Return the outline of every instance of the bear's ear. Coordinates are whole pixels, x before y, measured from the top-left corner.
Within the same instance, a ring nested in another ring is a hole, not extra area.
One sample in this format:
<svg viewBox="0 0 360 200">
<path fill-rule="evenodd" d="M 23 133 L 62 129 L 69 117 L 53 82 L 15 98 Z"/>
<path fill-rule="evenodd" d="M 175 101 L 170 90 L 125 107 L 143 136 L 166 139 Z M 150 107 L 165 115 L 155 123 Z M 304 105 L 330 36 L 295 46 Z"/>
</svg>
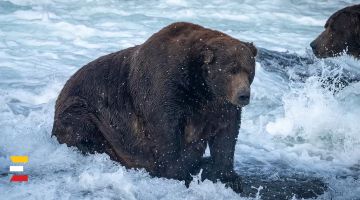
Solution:
<svg viewBox="0 0 360 200">
<path fill-rule="evenodd" d="M 203 63 L 208 64 L 210 64 L 214 59 L 214 55 L 213 51 L 209 49 L 205 49 L 202 53 L 202 57 Z"/>
<path fill-rule="evenodd" d="M 253 45 L 252 41 L 251 43 L 245 43 L 246 45 L 250 50 L 254 57 L 257 55 L 257 48 Z"/>
</svg>

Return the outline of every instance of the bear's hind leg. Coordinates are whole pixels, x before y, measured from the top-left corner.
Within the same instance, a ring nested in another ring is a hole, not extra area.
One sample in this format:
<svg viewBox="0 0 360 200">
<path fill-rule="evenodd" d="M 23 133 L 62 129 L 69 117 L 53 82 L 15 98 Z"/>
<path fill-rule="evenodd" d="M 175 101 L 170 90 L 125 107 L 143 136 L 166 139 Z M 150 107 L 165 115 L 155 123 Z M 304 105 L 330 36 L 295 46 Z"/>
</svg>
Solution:
<svg viewBox="0 0 360 200">
<path fill-rule="evenodd" d="M 111 159 L 117 161 L 117 157 L 107 140 L 106 140 L 97 126 L 93 121 L 87 105 L 83 100 L 75 99 L 77 100 L 73 99 L 64 103 L 71 102 L 71 105 L 69 105 L 60 113 L 56 114 L 53 128 L 52 135 L 56 136 L 60 144 L 65 143 L 69 146 L 74 146 L 78 148 L 82 153 L 107 153 Z"/>
</svg>

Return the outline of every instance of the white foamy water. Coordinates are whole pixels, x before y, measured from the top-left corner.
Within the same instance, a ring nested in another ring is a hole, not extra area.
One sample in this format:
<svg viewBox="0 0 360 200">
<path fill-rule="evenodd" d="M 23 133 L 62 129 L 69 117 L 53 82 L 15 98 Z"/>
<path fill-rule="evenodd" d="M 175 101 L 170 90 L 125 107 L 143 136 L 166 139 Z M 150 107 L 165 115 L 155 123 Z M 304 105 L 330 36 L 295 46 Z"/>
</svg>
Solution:
<svg viewBox="0 0 360 200">
<path fill-rule="evenodd" d="M 222 31 L 241 40 L 254 42 L 256 46 L 272 50 L 293 52 L 307 57 L 308 45 L 320 32 L 327 18 L 336 10 L 356 2 L 351 0 L 335 1 L 290 1 L 286 0 L 264 1 L 252 1 L 244 0 L 231 2 L 223 0 L 205 1 L 167 0 L 161 1 L 69 0 L 11 0 L 0 2 L 0 173 L 0 199 L 200 199 L 245 199 L 219 183 L 193 181 L 188 189 L 179 181 L 150 177 L 145 171 L 129 170 L 112 161 L 104 154 L 84 156 L 75 149 L 60 145 L 51 135 L 55 100 L 66 80 L 80 67 L 99 56 L 141 43 L 162 27 L 176 21 L 188 21 Z M 276 178 L 284 173 L 302 173 L 320 177 L 331 188 L 317 199 L 360 199 L 360 83 L 353 82 L 340 91 L 333 92 L 333 84 L 322 84 L 326 78 L 348 73 L 360 76 L 360 62 L 348 56 L 315 61 L 305 66 L 313 75 L 302 81 L 292 81 L 275 72 L 268 72 L 258 61 L 255 80 L 252 86 L 252 97 L 250 105 L 245 107 L 235 155 L 235 169 L 244 175 L 261 174 Z M 9 182 L 10 155 L 28 155 L 30 160 L 24 167 L 25 172 L 30 175 L 30 183 L 16 184 Z M 293 75 L 290 67 L 288 74 Z"/>
</svg>

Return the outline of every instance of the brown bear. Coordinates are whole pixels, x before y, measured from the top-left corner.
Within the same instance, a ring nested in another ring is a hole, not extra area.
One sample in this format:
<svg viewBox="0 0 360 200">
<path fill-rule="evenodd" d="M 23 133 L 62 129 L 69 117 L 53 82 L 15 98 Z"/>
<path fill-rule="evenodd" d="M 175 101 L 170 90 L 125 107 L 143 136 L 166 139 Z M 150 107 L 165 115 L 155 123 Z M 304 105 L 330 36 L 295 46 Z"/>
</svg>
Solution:
<svg viewBox="0 0 360 200">
<path fill-rule="evenodd" d="M 325 25 L 325 29 L 310 45 L 313 50 L 314 54 L 319 58 L 333 57 L 340 54 L 344 51 L 348 54 L 360 59 L 360 3 L 359 5 L 355 5 L 344 8 L 334 13 L 327 21 Z"/>
<path fill-rule="evenodd" d="M 202 178 L 214 181 L 220 180 L 237 192 L 241 191 L 240 178 L 233 170 L 235 145 L 240 125 L 241 108 L 249 103 L 250 95 L 250 85 L 254 79 L 256 49 L 252 44 L 240 41 L 220 32 L 189 23 L 180 22 L 169 25 L 153 35 L 143 44 L 103 56 L 91 62 L 80 69 L 67 81 L 56 102 L 54 122 L 52 133 L 60 143 L 65 143 L 69 146 L 75 146 L 84 153 L 105 152 L 114 160 L 129 168 L 145 168 L 151 175 L 182 180 L 188 184 L 192 174 L 203 168 Z M 208 144 L 211 156 L 205 159 L 203 155 Z"/>
</svg>

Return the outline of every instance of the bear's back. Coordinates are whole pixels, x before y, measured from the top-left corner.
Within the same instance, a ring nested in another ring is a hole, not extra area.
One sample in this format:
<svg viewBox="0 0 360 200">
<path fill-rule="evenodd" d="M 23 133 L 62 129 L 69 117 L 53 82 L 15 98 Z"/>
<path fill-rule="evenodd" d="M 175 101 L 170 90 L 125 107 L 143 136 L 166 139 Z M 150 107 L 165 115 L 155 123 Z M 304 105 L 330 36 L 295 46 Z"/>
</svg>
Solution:
<svg viewBox="0 0 360 200">
<path fill-rule="evenodd" d="M 129 63 L 131 53 L 134 47 L 127 49 L 99 57 L 99 58 L 87 64 L 81 68 L 73 75 L 69 79 L 64 86 L 56 102 L 56 106 L 66 106 L 65 102 L 69 99 L 74 97 L 84 99 L 95 108 L 106 106 L 116 101 L 114 98 L 121 97 L 127 92 L 127 79 L 129 72 Z M 55 110 L 62 110 L 59 108 Z"/>
</svg>

